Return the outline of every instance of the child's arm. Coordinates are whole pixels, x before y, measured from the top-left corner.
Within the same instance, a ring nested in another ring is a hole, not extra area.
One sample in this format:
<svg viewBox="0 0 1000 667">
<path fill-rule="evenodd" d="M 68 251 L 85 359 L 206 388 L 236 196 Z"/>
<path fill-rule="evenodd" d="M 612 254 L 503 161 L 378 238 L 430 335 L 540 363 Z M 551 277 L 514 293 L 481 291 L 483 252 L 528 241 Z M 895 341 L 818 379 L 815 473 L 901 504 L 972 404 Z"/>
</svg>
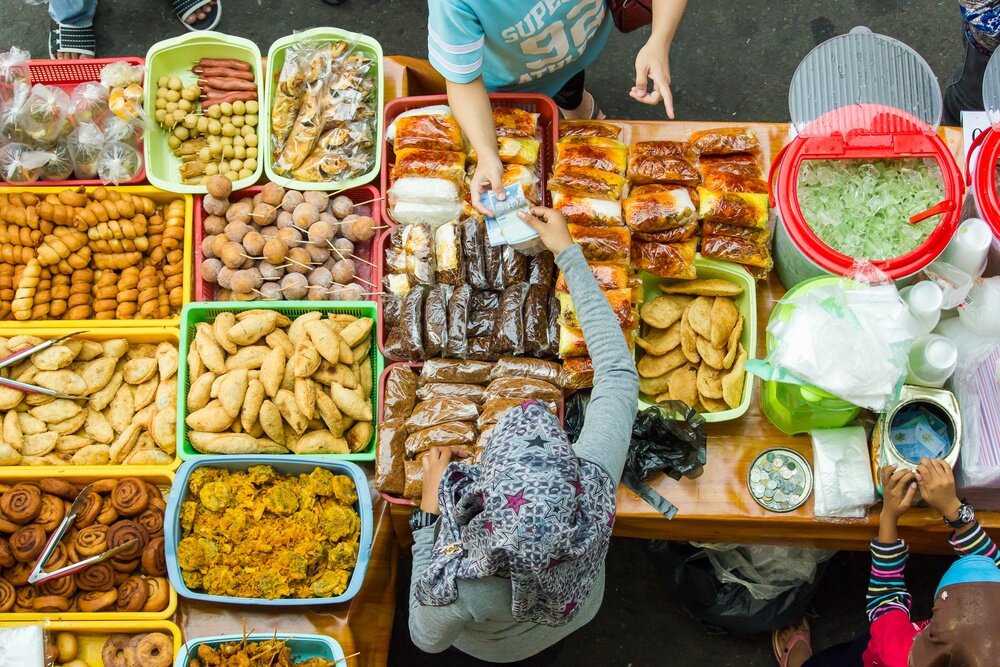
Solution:
<svg viewBox="0 0 1000 667">
<path fill-rule="evenodd" d="M 493 213 L 481 204 L 480 195 L 492 189 L 500 201 L 504 200 L 504 192 L 502 183 L 503 167 L 499 155 L 491 105 L 482 77 L 478 77 L 474 81 L 467 83 L 458 83 L 448 79 L 447 86 L 449 104 L 455 117 L 477 155 L 477 166 L 470 186 L 471 192 L 470 196 L 473 207 L 482 213 L 489 215 Z"/>
<path fill-rule="evenodd" d="M 643 103 L 651 105 L 663 103 L 668 117 L 672 119 L 674 115 L 672 96 L 669 88 L 670 80 L 669 53 L 673 38 L 684 12 L 687 0 L 654 0 L 652 29 L 649 40 L 637 55 L 635 63 L 636 79 L 635 85 L 630 92 L 630 96 Z M 647 92 L 648 79 L 653 80 L 653 91 Z"/>
<path fill-rule="evenodd" d="M 871 623 L 882 615 L 893 610 L 900 610 L 909 615 L 911 597 L 905 586 L 905 566 L 908 556 L 908 549 L 905 543 L 898 538 L 897 529 L 898 520 L 910 507 L 917 488 L 915 474 L 909 470 L 896 470 L 896 466 L 887 466 L 880 471 L 883 490 L 883 506 L 879 521 L 879 537 L 871 542 L 872 566 L 867 595 L 866 610 Z"/>
<path fill-rule="evenodd" d="M 938 459 L 923 459 L 917 469 L 917 478 L 922 498 L 945 518 L 951 521 L 956 521 L 962 504 L 956 493 L 953 471 L 947 463 Z M 977 522 L 973 521 L 953 532 L 949 539 L 950 543 L 960 557 L 975 555 L 990 557 L 1000 568 L 1000 550 Z"/>
</svg>

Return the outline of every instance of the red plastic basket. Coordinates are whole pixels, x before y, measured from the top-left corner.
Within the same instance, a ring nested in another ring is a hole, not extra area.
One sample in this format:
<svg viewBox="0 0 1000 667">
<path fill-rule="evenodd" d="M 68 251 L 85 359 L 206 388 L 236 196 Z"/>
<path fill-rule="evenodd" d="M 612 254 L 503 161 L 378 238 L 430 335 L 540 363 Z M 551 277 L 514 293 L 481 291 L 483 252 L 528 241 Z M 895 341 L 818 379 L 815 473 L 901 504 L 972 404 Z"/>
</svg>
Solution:
<svg viewBox="0 0 1000 667">
<path fill-rule="evenodd" d="M 77 85 L 84 82 L 100 81 L 100 73 L 105 65 L 119 61 L 144 67 L 145 62 L 144 58 L 134 57 L 121 57 L 117 58 L 106 58 L 71 60 L 29 60 L 29 67 L 32 83 L 36 83 L 58 87 L 70 94 Z M 32 184 L 36 186 L 99 186 L 103 183 L 98 179 L 69 179 L 61 181 L 46 181 L 40 180 Z M 145 166 L 144 162 L 136 177 L 130 181 L 121 183 L 118 185 L 130 185 L 145 182 Z M 137 143 L 137 149 L 142 156 L 143 146 L 141 139 Z M 0 185 L 22 185 L 0 181 Z"/>
<path fill-rule="evenodd" d="M 558 122 L 559 116 L 558 108 L 552 99 L 543 95 L 519 93 L 494 93 L 489 95 L 492 106 L 515 107 L 531 113 L 538 113 L 541 133 L 541 146 L 539 164 L 540 189 L 545 205 L 549 204 L 547 185 L 548 174 L 555 161 L 555 151 L 559 136 Z M 399 115 L 407 111 L 427 106 L 448 104 L 447 95 L 429 95 L 398 98 L 387 103 L 384 110 L 384 121 L 386 130 Z M 382 152 L 381 191 L 388 195 L 391 169 L 395 161 L 395 156 L 392 146 L 387 144 Z M 386 223 L 394 226 L 386 206 Z"/>
<path fill-rule="evenodd" d="M 381 424 L 384 420 L 385 386 L 390 371 L 399 367 L 409 367 L 419 374 L 424 362 L 397 362 L 386 365 L 378 381 L 378 401 L 377 424 Z M 391 504 L 415 507 L 416 503 L 410 499 L 392 495 L 385 492 L 379 492 L 382 498 Z M 557 412 L 560 423 L 565 424 L 565 392 L 557 404 Z"/>
<path fill-rule="evenodd" d="M 216 285 L 203 279 L 201 275 L 201 266 L 204 256 L 201 247 L 205 236 L 203 226 L 204 213 L 202 195 L 196 195 L 194 205 L 193 231 L 194 247 L 194 300 L 204 302 L 215 301 Z M 366 281 L 376 286 L 380 284 L 379 272 L 374 266 L 373 253 L 379 237 L 372 240 L 355 243 L 355 255 L 365 261 L 356 261 L 356 276 L 362 280 L 357 282 L 368 292 L 376 289 L 360 281 Z M 356 213 L 372 217 L 378 227 L 381 223 L 380 195 L 375 186 L 366 185 L 336 193 L 348 197 L 356 203 L 368 202 L 357 209 Z M 255 186 L 230 194 L 231 201 L 246 197 L 252 197 L 263 189 L 263 186 Z M 369 261 L 372 265 L 364 263 Z M 377 300 L 373 298 L 364 300 Z"/>
</svg>

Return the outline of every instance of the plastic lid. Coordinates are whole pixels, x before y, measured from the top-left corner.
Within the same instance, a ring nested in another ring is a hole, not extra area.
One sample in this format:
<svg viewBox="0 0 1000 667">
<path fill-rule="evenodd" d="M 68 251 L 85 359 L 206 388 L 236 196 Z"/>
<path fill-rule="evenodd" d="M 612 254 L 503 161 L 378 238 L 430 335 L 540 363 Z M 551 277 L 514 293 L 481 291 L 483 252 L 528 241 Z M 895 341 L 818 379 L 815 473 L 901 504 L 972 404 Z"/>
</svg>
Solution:
<svg viewBox="0 0 1000 667">
<path fill-rule="evenodd" d="M 872 32 L 866 27 L 856 27 L 847 34 L 832 38 L 814 48 L 800 63 L 793 76 L 789 92 L 789 109 L 792 122 L 799 134 L 809 136 L 827 136 L 835 133 L 868 132 L 893 133 L 897 132 L 936 131 L 942 114 L 942 95 L 937 79 L 927 62 L 914 50 L 896 39 Z M 905 112 L 896 117 L 893 110 Z"/>
<path fill-rule="evenodd" d="M 1000 130 L 1000 61 L 990 58 L 983 77 L 982 93 L 984 106 L 987 117 L 992 127 L 997 130 Z"/>
</svg>

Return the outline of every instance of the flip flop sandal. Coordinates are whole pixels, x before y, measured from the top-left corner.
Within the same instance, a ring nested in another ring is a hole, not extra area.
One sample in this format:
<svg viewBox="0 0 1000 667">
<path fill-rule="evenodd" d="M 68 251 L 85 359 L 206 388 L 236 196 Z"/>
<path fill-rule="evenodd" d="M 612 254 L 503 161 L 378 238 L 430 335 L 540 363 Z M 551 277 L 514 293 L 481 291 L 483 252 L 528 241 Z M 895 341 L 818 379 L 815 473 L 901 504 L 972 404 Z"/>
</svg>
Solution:
<svg viewBox="0 0 1000 667">
<path fill-rule="evenodd" d="M 217 26 L 220 21 L 222 11 L 221 0 L 217 0 L 205 19 L 199 20 L 192 24 L 187 23 L 185 19 L 207 6 L 211 0 L 170 0 L 171 7 L 175 14 L 187 30 L 192 31 L 212 30 Z"/>
<path fill-rule="evenodd" d="M 778 637 L 781 630 L 776 630 L 772 632 L 772 649 L 780 667 L 787 667 L 788 660 L 791 650 L 796 644 L 801 643 L 805 644 L 809 650 L 809 656 L 812 657 L 811 642 L 811 633 L 808 621 L 804 619 L 802 625 L 802 629 L 796 629 L 789 637 L 784 646 L 780 646 Z"/>
<path fill-rule="evenodd" d="M 583 97 L 585 102 L 589 97 L 591 104 L 591 114 L 586 118 L 578 118 L 574 120 L 603 120 L 607 117 L 597 104 L 596 99 L 589 91 L 584 90 Z M 560 107 L 560 111 L 563 118 L 567 118 L 567 111 Z"/>
<path fill-rule="evenodd" d="M 48 51 L 50 59 L 55 59 L 57 53 L 75 53 L 91 58 L 95 57 L 96 49 L 96 34 L 92 25 L 83 27 L 79 27 L 53 22 L 48 41 Z"/>
</svg>

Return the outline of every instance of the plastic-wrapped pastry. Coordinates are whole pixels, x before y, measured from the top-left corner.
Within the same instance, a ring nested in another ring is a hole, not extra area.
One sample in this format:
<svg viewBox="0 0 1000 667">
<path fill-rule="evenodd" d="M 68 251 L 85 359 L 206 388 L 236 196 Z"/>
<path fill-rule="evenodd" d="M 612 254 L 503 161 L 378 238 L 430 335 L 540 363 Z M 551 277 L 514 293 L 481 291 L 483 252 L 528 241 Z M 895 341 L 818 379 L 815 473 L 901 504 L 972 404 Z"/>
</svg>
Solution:
<svg viewBox="0 0 1000 667">
<path fill-rule="evenodd" d="M 612 262 L 628 264 L 630 257 L 630 246 L 631 240 L 629 230 L 623 227 L 595 228 L 584 227 L 577 225 L 569 225 L 569 230 L 573 238 L 581 247 L 588 262 Z"/>
<path fill-rule="evenodd" d="M 548 312 L 550 290 L 546 285 L 529 285 L 524 307 L 525 334 L 524 349 L 527 354 L 543 355 L 547 353 L 548 343 Z"/>
<path fill-rule="evenodd" d="M 702 256 L 721 259 L 755 267 L 768 271 L 772 268 L 773 262 L 768 246 L 737 238 L 720 236 L 705 236 L 702 241 Z"/>
<path fill-rule="evenodd" d="M 530 202 L 537 205 L 542 202 L 541 194 L 539 188 L 539 179 L 535 172 L 524 165 L 516 164 L 509 164 L 504 166 L 504 170 L 502 178 L 502 183 L 504 187 L 520 183 L 526 199 Z"/>
<path fill-rule="evenodd" d="M 744 240 L 759 245 L 765 245 L 769 242 L 771 235 L 770 228 L 766 226 L 762 228 L 749 228 L 708 221 L 703 224 L 703 236 L 708 237 L 715 236 L 729 237 Z"/>
<path fill-rule="evenodd" d="M 485 397 L 487 402 L 497 398 L 506 398 L 526 400 L 533 399 L 547 402 L 551 401 L 555 402 L 562 398 L 562 391 L 552 383 L 531 378 L 513 377 L 502 377 L 491 381 L 486 388 Z"/>
<path fill-rule="evenodd" d="M 503 377 L 511 377 L 530 378 L 556 384 L 560 371 L 560 365 L 555 362 L 526 357 L 502 357 L 491 371 L 491 380 Z"/>
<path fill-rule="evenodd" d="M 571 143 L 596 147 L 619 149 L 627 149 L 628 146 L 616 138 L 600 136 L 580 135 L 568 135 L 561 138 L 559 143 Z"/>
<path fill-rule="evenodd" d="M 548 287 L 552 286 L 555 270 L 554 257 L 552 253 L 546 250 L 538 253 L 530 259 L 530 267 L 527 280 L 531 285 L 542 285 Z"/>
<path fill-rule="evenodd" d="M 414 204 L 420 203 L 450 206 L 449 210 L 453 210 L 452 216 L 456 217 L 460 208 L 459 202 L 461 189 L 460 185 L 446 179 L 422 176 L 406 176 L 394 179 L 389 191 L 390 203 L 396 201 Z"/>
<path fill-rule="evenodd" d="M 559 315 L 560 311 L 560 304 L 558 299 L 554 294 L 549 296 L 548 315 L 548 333 L 547 348 L 543 351 L 547 355 L 555 355 L 558 351 L 560 335 Z"/>
<path fill-rule="evenodd" d="M 447 340 L 448 325 L 447 313 L 451 287 L 446 285 L 435 285 L 427 293 L 424 306 L 424 321 L 423 332 L 424 352 L 426 356 L 431 357 L 440 355 Z"/>
<path fill-rule="evenodd" d="M 408 456 L 415 457 L 419 454 L 428 450 L 433 446 L 444 446 L 448 447 L 473 445 L 478 435 L 476 428 L 467 421 L 454 421 L 425 428 L 409 435 L 405 442 L 405 451 Z"/>
<path fill-rule="evenodd" d="M 406 273 L 387 273 L 383 278 L 383 285 L 385 290 L 389 296 L 397 298 L 405 297 L 409 292 L 412 286 Z"/>
<path fill-rule="evenodd" d="M 503 245 L 502 250 L 501 276 L 504 288 L 509 287 L 515 284 L 527 281 L 528 261 L 528 257 L 508 245 Z"/>
<path fill-rule="evenodd" d="M 582 331 L 568 327 L 560 324 L 559 331 L 558 357 L 565 359 L 574 357 L 587 356 L 588 353 L 586 343 Z"/>
<path fill-rule="evenodd" d="M 456 286 L 463 284 L 465 279 L 465 268 L 463 259 L 461 233 L 463 228 L 459 222 L 448 222 L 438 227 L 434 232 L 435 262 L 435 274 L 438 283 Z"/>
<path fill-rule="evenodd" d="M 421 386 L 417 391 L 417 398 L 423 401 L 438 398 L 462 398 L 481 405 L 485 400 L 484 387 L 478 384 L 429 382 Z"/>
<path fill-rule="evenodd" d="M 476 424 L 480 430 L 485 431 L 495 426 L 507 411 L 522 404 L 529 399 L 519 397 L 515 398 L 493 398 L 485 403 Z M 543 405 L 554 414 L 558 415 L 558 404 L 554 401 L 542 401 Z"/>
<path fill-rule="evenodd" d="M 628 266 L 616 263 L 594 262 L 588 264 L 599 287 L 603 290 L 609 290 L 624 289 L 630 286 L 630 280 L 632 273 Z M 569 289 L 564 276 L 560 270 L 555 287 L 556 291 L 569 293 Z"/>
<path fill-rule="evenodd" d="M 445 151 L 462 151 L 464 147 L 461 129 L 454 117 L 441 114 L 401 116 L 394 120 L 395 129 L 394 150 L 398 152 L 408 148 L 418 148 Z"/>
<path fill-rule="evenodd" d="M 376 450 L 375 477 L 375 486 L 378 491 L 396 495 L 403 494 L 406 480 L 404 463 L 405 455 L 405 444 L 407 436 L 403 420 L 396 419 L 384 421 L 379 425 Z"/>
<path fill-rule="evenodd" d="M 501 161 L 505 164 L 518 164 L 533 168 L 537 165 L 540 146 L 540 141 L 536 139 L 507 137 L 498 137 L 498 150 Z"/>
<path fill-rule="evenodd" d="M 618 139 L 621 132 L 621 127 L 609 123 L 585 120 L 574 120 L 568 121 L 564 120 L 559 123 L 559 134 L 560 138 L 577 136 L 584 137 L 600 137 L 614 139 Z"/>
<path fill-rule="evenodd" d="M 499 306 L 500 302 L 499 293 L 491 292 L 476 292 L 473 297 L 468 320 L 468 337 L 473 338 L 492 338 L 496 330 L 497 322 L 499 318 Z M 477 300 L 477 296 L 488 295 L 493 298 L 491 307 L 482 305 L 481 301 Z"/>
<path fill-rule="evenodd" d="M 418 461 L 404 460 L 405 482 L 403 496 L 410 499 L 420 499 L 423 491 L 423 468 L 421 463 Z"/>
<path fill-rule="evenodd" d="M 557 147 L 557 164 L 559 169 L 574 168 L 589 168 L 614 173 L 621 175 L 625 173 L 627 160 L 627 149 L 599 147 L 569 142 L 558 142 Z"/>
<path fill-rule="evenodd" d="M 509 137 L 533 139 L 539 135 L 538 124 L 539 114 L 512 107 L 499 106 L 493 108 L 493 119 L 497 137 Z"/>
<path fill-rule="evenodd" d="M 684 159 L 692 163 L 696 161 L 697 155 L 693 147 L 689 142 L 683 141 L 648 141 L 644 142 L 637 142 L 631 145 L 629 149 L 629 153 L 630 157 L 646 156 L 647 157 L 676 157 Z"/>
<path fill-rule="evenodd" d="M 468 346 L 467 359 L 482 361 L 488 361 L 496 358 L 498 354 L 495 349 L 496 341 L 493 335 L 488 336 L 472 337 L 468 338 Z"/>
<path fill-rule="evenodd" d="M 486 273 L 485 258 L 486 231 L 484 222 L 480 220 L 467 219 L 462 223 L 462 250 L 465 267 L 465 279 L 474 289 L 481 290 L 490 289 L 490 283 Z"/>
<path fill-rule="evenodd" d="M 736 153 L 756 153 L 760 151 L 760 144 L 756 135 L 746 127 L 730 127 L 691 132 L 688 139 L 700 155 L 726 155 Z"/>
<path fill-rule="evenodd" d="M 681 226 L 657 232 L 642 233 L 638 232 L 632 235 L 633 240 L 645 242 L 672 243 L 686 240 L 695 236 L 698 232 L 698 224 L 696 218 L 695 220 Z"/>
<path fill-rule="evenodd" d="M 381 299 L 382 307 L 382 315 L 384 322 L 384 326 L 391 330 L 397 326 L 401 310 L 402 302 L 402 298 L 394 295 L 383 295 Z"/>
<path fill-rule="evenodd" d="M 558 384 L 561 388 L 573 390 L 589 388 L 593 386 L 594 376 L 594 372 L 592 359 L 588 356 L 581 356 L 565 359 L 563 363 L 562 370 L 559 377 Z"/>
<path fill-rule="evenodd" d="M 321 108 L 321 93 L 309 91 L 303 95 L 300 108 L 275 165 L 275 172 L 279 174 L 286 174 L 295 170 L 309 157 L 322 129 Z"/>
<path fill-rule="evenodd" d="M 314 150 L 299 166 L 291 171 L 291 176 L 298 180 L 309 182 L 322 182 L 335 180 L 356 169 L 360 171 L 365 167 L 357 165 L 335 153 Z"/>
<path fill-rule="evenodd" d="M 481 361 L 442 359 L 429 359 L 423 365 L 419 378 L 419 383 L 437 382 L 484 384 L 490 381 L 491 364 Z"/>
<path fill-rule="evenodd" d="M 433 241 L 433 233 L 429 224 L 423 223 L 418 223 L 405 226 L 403 236 L 403 247 L 406 266 L 406 275 L 411 285 L 424 284 L 433 284 L 435 276 Z"/>
<path fill-rule="evenodd" d="M 495 354 L 511 354 L 518 355 L 524 353 L 525 335 L 525 328 L 523 307 L 528 287 L 527 283 L 519 283 L 505 289 L 502 295 L 496 329 L 493 337 Z"/>
<path fill-rule="evenodd" d="M 481 290 L 473 293 L 470 305 L 470 309 L 477 312 L 496 312 L 500 306 L 500 293 L 486 290 Z"/>
<path fill-rule="evenodd" d="M 718 222 L 736 226 L 760 228 L 767 227 L 769 198 L 767 194 L 723 192 L 699 186 L 698 195 L 700 200 L 699 209 L 699 216 L 703 221 Z"/>
<path fill-rule="evenodd" d="M 622 226 L 622 203 L 617 200 L 598 199 L 565 195 L 557 192 L 553 194 L 553 207 L 564 215 L 568 223 L 589 227 Z"/>
<path fill-rule="evenodd" d="M 558 168 L 548 181 L 548 186 L 551 191 L 573 196 L 615 200 L 620 199 L 625 182 L 624 176 L 594 169 L 582 168 Z"/>
<path fill-rule="evenodd" d="M 635 184 L 660 183 L 676 183 L 686 185 L 697 185 L 700 180 L 700 174 L 691 162 L 683 158 L 679 157 L 644 155 L 630 155 L 628 163 L 628 179 Z"/>
<path fill-rule="evenodd" d="M 386 342 L 386 354 L 396 358 L 412 360 L 420 360 L 426 357 L 423 347 L 423 314 L 424 298 L 427 288 L 423 286 L 415 286 L 403 297 L 397 325 L 389 331 Z"/>
<path fill-rule="evenodd" d="M 498 291 L 504 290 L 503 269 L 503 246 L 490 246 L 484 230 L 484 244 L 485 270 L 489 288 Z"/>
<path fill-rule="evenodd" d="M 697 212 L 687 189 L 658 185 L 645 185 L 633 189 L 622 205 L 626 225 L 634 232 L 656 232 L 692 224 L 697 222 Z"/>
<path fill-rule="evenodd" d="M 711 172 L 725 173 L 748 178 L 762 179 L 764 174 L 759 155 L 744 153 L 730 155 L 716 156 L 702 155 L 699 160 L 699 170 L 704 175 Z"/>
<path fill-rule="evenodd" d="M 630 288 L 602 292 L 608 301 L 622 329 L 627 329 L 637 326 L 638 316 L 632 299 L 634 291 Z M 558 292 L 556 295 L 561 304 L 560 321 L 562 325 L 577 329 L 581 328 L 573 302 L 570 294 L 565 292 Z"/>
<path fill-rule="evenodd" d="M 420 402 L 415 407 L 411 415 L 406 421 L 406 428 L 410 433 L 441 424 L 459 421 L 474 421 L 478 416 L 478 408 L 476 404 L 463 398 L 440 398 Z"/>
<path fill-rule="evenodd" d="M 448 332 L 443 352 L 445 356 L 456 358 L 464 358 L 467 353 L 467 341 L 469 306 L 473 289 L 467 285 L 460 285 L 454 289 L 448 303 Z"/>
<path fill-rule="evenodd" d="M 393 180 L 406 177 L 424 177 L 439 178 L 454 183 L 460 188 L 464 186 L 465 176 L 465 154 L 457 151 L 443 151 L 418 148 L 407 148 L 396 153 L 396 161 L 392 168 Z"/>
<path fill-rule="evenodd" d="M 417 376 L 410 367 L 399 365 L 390 370 L 385 383 L 384 395 L 382 399 L 383 413 L 383 420 L 404 420 L 409 418 L 416 402 L 417 382 Z"/>
<path fill-rule="evenodd" d="M 738 175 L 721 171 L 710 170 L 703 173 L 703 185 L 707 188 L 728 192 L 749 193 L 768 194 L 768 183 L 762 179 Z"/>
<path fill-rule="evenodd" d="M 632 261 L 637 268 L 664 278 L 695 279 L 697 274 L 694 264 L 697 248 L 697 239 L 693 238 L 682 242 L 670 244 L 633 241 L 632 246 Z"/>
</svg>

